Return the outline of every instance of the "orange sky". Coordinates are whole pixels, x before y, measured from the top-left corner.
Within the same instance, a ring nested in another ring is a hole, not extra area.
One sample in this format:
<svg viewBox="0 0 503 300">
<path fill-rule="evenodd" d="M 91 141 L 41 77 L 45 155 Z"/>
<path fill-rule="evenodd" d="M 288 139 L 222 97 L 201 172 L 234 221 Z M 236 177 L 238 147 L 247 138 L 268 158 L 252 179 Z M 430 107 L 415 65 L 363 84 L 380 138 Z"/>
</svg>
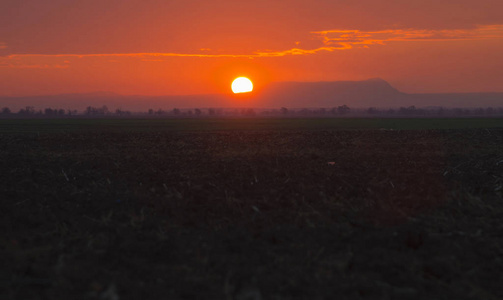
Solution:
<svg viewBox="0 0 503 300">
<path fill-rule="evenodd" d="M 257 89 L 271 81 L 313 81 L 356 80 L 381 77 L 403 92 L 454 92 L 503 91 L 503 0 L 340 0 L 308 0 L 243 1 L 215 0 L 211 1 L 177 0 L 75 0 L 1 0 L 0 5 L 0 95 L 24 95 L 108 91 L 124 94 L 140 94 L 155 95 L 180 94 L 229 93 L 232 79 L 239 76 L 249 76 Z"/>
</svg>

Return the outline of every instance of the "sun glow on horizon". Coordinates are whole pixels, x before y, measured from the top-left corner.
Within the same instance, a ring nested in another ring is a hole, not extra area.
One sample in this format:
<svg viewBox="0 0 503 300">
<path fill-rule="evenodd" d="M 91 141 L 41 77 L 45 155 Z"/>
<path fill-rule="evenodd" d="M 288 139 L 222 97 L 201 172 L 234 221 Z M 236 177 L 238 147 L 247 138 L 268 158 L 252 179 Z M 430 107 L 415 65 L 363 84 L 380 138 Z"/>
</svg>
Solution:
<svg viewBox="0 0 503 300">
<path fill-rule="evenodd" d="M 253 89 L 253 84 L 251 80 L 245 77 L 238 77 L 233 81 L 231 86 L 233 93 L 247 93 L 252 91 Z"/>
</svg>

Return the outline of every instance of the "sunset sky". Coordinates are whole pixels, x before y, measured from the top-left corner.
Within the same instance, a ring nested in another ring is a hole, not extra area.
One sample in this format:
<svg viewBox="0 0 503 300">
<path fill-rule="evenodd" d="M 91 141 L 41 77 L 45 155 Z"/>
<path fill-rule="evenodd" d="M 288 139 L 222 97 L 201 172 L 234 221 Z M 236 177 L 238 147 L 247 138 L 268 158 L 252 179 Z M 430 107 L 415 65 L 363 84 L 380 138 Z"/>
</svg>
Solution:
<svg viewBox="0 0 503 300">
<path fill-rule="evenodd" d="M 11 96 L 108 91 L 124 94 L 166 95 L 179 94 L 229 93 L 232 79 L 242 75 L 252 79 L 257 89 L 273 81 L 316 81 L 359 80 L 376 77 L 383 78 L 399 90 L 406 92 L 503 92 L 503 0 L 279 0 L 232 1 L 228 0 L 197 1 L 193 0 L 1 0 L 0 5 L 0 96 Z"/>
</svg>

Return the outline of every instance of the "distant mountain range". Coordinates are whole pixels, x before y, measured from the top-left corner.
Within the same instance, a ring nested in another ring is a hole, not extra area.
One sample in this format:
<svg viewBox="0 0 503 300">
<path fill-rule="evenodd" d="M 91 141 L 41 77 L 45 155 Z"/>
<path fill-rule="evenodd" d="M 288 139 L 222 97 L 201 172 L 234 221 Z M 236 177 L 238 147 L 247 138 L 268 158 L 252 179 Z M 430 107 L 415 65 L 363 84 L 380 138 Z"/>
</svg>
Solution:
<svg viewBox="0 0 503 300">
<path fill-rule="evenodd" d="M 263 90 L 258 93 L 259 98 L 264 104 L 271 103 L 281 103 L 284 107 L 286 103 L 290 107 L 332 107 L 345 104 L 352 107 L 367 107 L 402 106 L 408 104 L 402 104 L 406 94 L 402 93 L 393 87 L 387 82 L 381 79 L 371 79 L 363 81 L 344 81 L 322 82 L 284 82 L 272 83 Z"/>
<path fill-rule="evenodd" d="M 285 107 L 290 108 L 308 108 L 321 107 L 330 108 L 345 104 L 353 108 L 365 108 L 369 107 L 388 108 L 408 107 L 413 105 L 417 107 L 503 107 L 503 93 L 461 93 L 409 94 L 398 91 L 384 80 L 377 78 L 361 81 L 305 82 L 279 82 L 270 84 L 262 89 L 248 94 L 221 94 L 157 96 L 123 95 L 107 92 L 18 97 L 0 97 L 0 107 L 8 107 L 14 111 L 32 105 L 35 109 L 58 108 L 83 110 L 89 106 L 100 107 L 105 105 L 112 110 L 119 108 L 132 111 L 146 111 L 151 108 L 155 110 L 159 109 L 170 110 L 174 108 L 246 107 L 269 108 Z"/>
</svg>

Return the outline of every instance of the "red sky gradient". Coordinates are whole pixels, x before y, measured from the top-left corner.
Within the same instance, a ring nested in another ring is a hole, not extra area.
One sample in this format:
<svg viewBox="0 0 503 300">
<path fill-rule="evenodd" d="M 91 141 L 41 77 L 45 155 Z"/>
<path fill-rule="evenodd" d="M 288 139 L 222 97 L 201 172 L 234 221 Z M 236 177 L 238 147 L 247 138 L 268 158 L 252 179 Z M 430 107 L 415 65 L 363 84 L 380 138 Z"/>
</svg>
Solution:
<svg viewBox="0 0 503 300">
<path fill-rule="evenodd" d="M 232 78 L 246 76 L 252 79 L 257 89 L 272 81 L 312 81 L 357 80 L 381 77 L 403 92 L 503 92 L 503 0 L 379 0 L 308 0 L 245 1 L 215 0 L 211 1 L 111 0 L 51 0 L 2 0 L 0 4 L 0 95 L 9 96 L 107 91 L 125 94 L 163 95 L 180 94 L 230 93 Z"/>
</svg>

